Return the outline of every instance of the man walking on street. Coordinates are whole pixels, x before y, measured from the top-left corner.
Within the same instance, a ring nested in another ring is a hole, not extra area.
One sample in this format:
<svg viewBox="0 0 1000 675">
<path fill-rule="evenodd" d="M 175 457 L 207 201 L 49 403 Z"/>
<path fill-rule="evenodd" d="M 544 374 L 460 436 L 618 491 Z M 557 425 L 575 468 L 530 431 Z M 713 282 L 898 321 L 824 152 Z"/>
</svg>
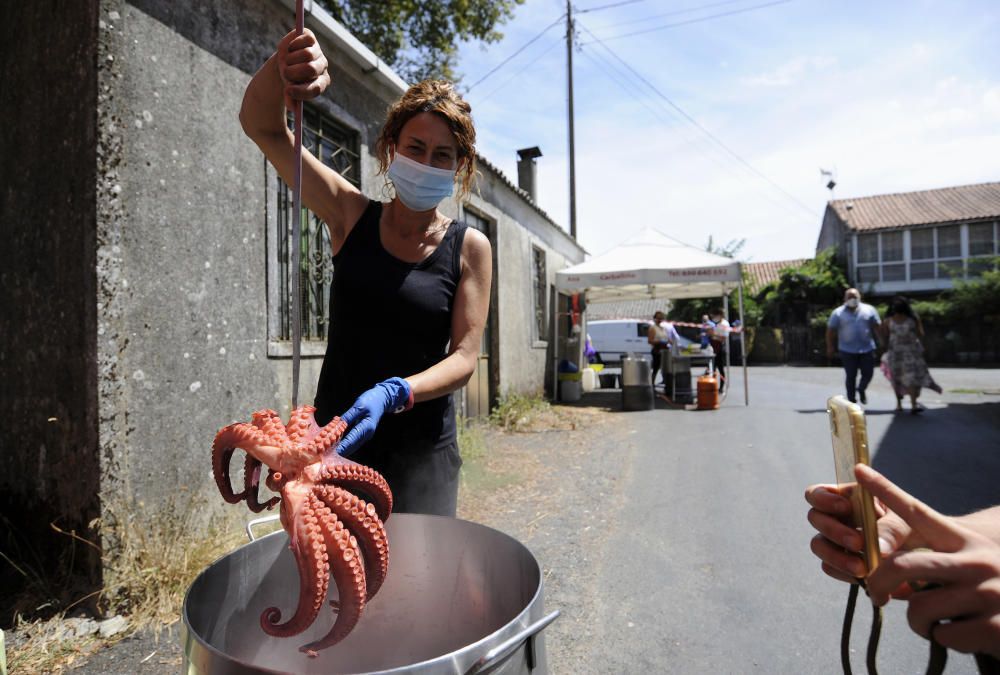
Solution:
<svg viewBox="0 0 1000 675">
<path fill-rule="evenodd" d="M 877 328 L 881 322 L 875 307 L 861 302 L 861 294 L 856 288 L 849 288 L 845 293 L 845 303 L 833 311 L 829 319 L 826 334 L 827 357 L 832 359 L 835 348 L 839 349 L 841 359 L 846 375 L 846 392 L 848 400 L 867 404 L 866 389 L 872 378 L 874 368 Z M 856 379 L 860 371 L 860 382 Z"/>
</svg>

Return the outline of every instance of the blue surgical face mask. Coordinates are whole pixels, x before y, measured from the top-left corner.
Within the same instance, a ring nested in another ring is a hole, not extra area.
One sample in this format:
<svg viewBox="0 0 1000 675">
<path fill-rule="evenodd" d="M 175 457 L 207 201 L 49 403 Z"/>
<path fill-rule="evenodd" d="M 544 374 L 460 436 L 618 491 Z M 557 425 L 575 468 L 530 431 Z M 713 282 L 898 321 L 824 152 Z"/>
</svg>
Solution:
<svg viewBox="0 0 1000 675">
<path fill-rule="evenodd" d="M 436 168 L 415 161 L 396 153 L 387 171 L 388 178 L 392 180 L 396 194 L 405 206 L 414 211 L 426 211 L 434 208 L 444 199 L 453 193 L 456 171 Z"/>
<path fill-rule="evenodd" d="M 845 305 L 849 308 L 853 309 L 858 307 L 859 303 L 859 299 L 853 297 L 846 300 Z"/>
</svg>

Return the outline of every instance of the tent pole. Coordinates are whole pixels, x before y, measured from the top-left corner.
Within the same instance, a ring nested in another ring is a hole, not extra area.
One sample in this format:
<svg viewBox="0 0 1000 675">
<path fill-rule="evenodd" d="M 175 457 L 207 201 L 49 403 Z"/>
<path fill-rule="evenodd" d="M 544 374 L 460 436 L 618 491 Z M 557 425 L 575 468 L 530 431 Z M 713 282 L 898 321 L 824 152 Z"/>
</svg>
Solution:
<svg viewBox="0 0 1000 675">
<path fill-rule="evenodd" d="M 731 370 L 730 347 L 729 343 L 730 339 L 729 335 L 726 336 L 725 353 L 725 370 L 727 379 L 731 377 L 732 372 Z M 728 292 L 724 292 L 723 299 L 723 317 L 728 323 L 729 319 L 729 311 Z M 728 397 L 731 382 L 727 380 L 725 394 Z"/>
<path fill-rule="evenodd" d="M 746 327 L 744 319 L 743 298 L 743 283 L 741 278 L 738 297 L 739 305 L 739 311 L 741 328 L 740 332 L 741 352 L 741 356 L 743 375 L 745 402 L 745 406 L 749 406 L 748 395 L 748 390 L 747 367 L 748 356 L 746 352 L 746 346 L 745 335 Z"/>
</svg>

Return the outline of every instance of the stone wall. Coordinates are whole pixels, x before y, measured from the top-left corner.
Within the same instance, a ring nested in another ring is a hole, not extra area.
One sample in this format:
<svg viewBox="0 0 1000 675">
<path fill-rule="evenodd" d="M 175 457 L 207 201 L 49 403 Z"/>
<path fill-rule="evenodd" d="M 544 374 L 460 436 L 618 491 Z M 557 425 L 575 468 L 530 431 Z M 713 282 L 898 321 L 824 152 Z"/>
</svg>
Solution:
<svg viewBox="0 0 1000 675">
<path fill-rule="evenodd" d="M 268 335 L 277 300 L 268 273 L 274 266 L 276 174 L 239 126 L 238 113 L 246 83 L 293 24 L 288 8 L 277 0 L 166 2 L 158 0 L 81 0 L 71 6 L 44 0 L 3 9 L 2 155 L 1 178 L 6 262 L 0 270 L 6 319 L 0 323 L 0 401 L 14 422 L 0 428 L 0 444 L 9 463 L 0 474 L 3 517 L 18 508 L 17 524 L 30 537 L 48 529 L 49 521 L 88 537 L 87 523 L 102 517 L 105 550 L 114 556 L 116 520 L 196 516 L 193 522 L 247 520 L 249 511 L 226 507 L 218 497 L 210 469 L 210 444 L 218 428 L 268 406 L 287 416 L 291 395 L 291 359 Z M 545 248 L 550 285 L 558 268 L 582 260 L 583 251 L 501 175 L 487 165 L 476 208 L 496 222 L 500 390 L 532 391 L 542 387 L 548 344 L 532 340 L 531 244 Z M 387 106 L 401 93 L 391 81 L 371 75 L 335 45 L 324 44 L 335 84 L 315 105 L 359 133 L 363 191 L 371 197 L 385 196 L 371 152 Z M 324 345 L 306 345 L 298 400 L 312 401 Z M 451 216 L 460 213 L 451 199 L 443 207 Z"/>
</svg>

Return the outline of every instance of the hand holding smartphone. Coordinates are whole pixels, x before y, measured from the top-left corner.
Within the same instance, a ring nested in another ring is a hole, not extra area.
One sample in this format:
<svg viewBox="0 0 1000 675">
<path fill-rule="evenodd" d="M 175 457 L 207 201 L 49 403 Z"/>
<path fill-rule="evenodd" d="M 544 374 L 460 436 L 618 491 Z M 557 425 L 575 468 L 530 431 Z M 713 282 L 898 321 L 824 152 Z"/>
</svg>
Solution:
<svg viewBox="0 0 1000 675">
<path fill-rule="evenodd" d="M 880 558 L 874 501 L 870 493 L 857 483 L 853 467 L 859 463 L 870 465 L 866 425 L 863 410 L 840 395 L 829 398 L 827 404 L 838 486 L 843 488 L 852 505 L 854 526 L 861 529 L 864 543 L 863 557 L 869 575 L 877 568 Z"/>
</svg>

